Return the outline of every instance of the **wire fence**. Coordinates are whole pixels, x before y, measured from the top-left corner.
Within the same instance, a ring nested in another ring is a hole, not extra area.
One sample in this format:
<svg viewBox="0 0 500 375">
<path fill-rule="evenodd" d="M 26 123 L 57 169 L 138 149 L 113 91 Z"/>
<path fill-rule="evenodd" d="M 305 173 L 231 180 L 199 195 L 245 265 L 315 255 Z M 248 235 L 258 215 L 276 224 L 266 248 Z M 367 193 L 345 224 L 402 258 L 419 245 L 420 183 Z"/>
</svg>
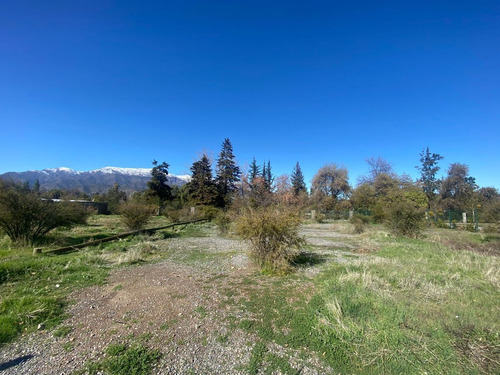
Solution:
<svg viewBox="0 0 500 375">
<path fill-rule="evenodd" d="M 436 211 L 430 211 L 426 212 L 426 220 L 429 225 L 433 225 L 438 227 L 449 228 L 456 228 L 464 225 L 467 229 L 477 231 L 479 227 L 479 213 L 476 209 L 467 211 L 460 210 L 456 210 L 448 209 L 450 210 Z"/>
<path fill-rule="evenodd" d="M 118 240 L 131 236 L 141 234 L 151 234 L 157 231 L 172 228 L 178 226 L 185 226 L 191 224 L 210 220 L 207 218 L 198 219 L 184 222 L 173 223 L 165 226 L 152 228 L 142 229 L 124 233 L 119 234 L 89 242 L 83 243 L 76 245 L 67 246 L 56 249 L 49 250 L 43 251 L 44 254 L 50 254 L 55 255 L 64 254 L 70 252 L 76 251 L 83 248 L 99 245 L 108 242 Z M 34 254 L 39 254 L 43 252 L 41 248 L 34 248 Z"/>
<path fill-rule="evenodd" d="M 425 214 L 425 219 L 428 225 L 444 228 L 453 228 L 464 227 L 468 230 L 478 231 L 479 228 L 480 214 L 477 209 L 466 211 L 448 209 L 450 210 L 436 211 L 427 211 Z M 370 217 L 374 214 L 369 210 L 343 210 L 339 211 L 329 210 L 312 210 L 306 214 L 307 217 L 317 221 L 328 220 L 349 220 L 354 213 Z"/>
</svg>

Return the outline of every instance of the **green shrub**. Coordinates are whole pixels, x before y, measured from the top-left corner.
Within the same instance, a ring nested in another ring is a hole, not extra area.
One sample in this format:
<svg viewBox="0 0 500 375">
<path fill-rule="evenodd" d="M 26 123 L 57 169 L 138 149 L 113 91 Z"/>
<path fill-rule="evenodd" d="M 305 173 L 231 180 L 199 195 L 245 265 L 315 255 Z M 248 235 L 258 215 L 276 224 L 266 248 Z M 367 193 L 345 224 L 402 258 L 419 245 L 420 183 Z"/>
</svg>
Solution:
<svg viewBox="0 0 500 375">
<path fill-rule="evenodd" d="M 270 207 L 248 210 L 239 216 L 236 223 L 236 228 L 237 232 L 242 238 L 250 241 L 251 245 L 251 254 L 262 270 L 278 273 L 285 273 L 289 271 L 291 264 L 297 255 L 297 250 L 301 248 L 305 243 L 304 237 L 299 236 L 299 228 L 301 221 L 297 212 L 286 209 L 279 209 L 276 207 L 270 206 Z"/>
<path fill-rule="evenodd" d="M 369 219 L 364 215 L 363 215 L 355 213 L 350 219 L 350 223 L 354 226 L 354 231 L 357 235 L 358 234 L 364 233 L 367 223 L 368 225 Z"/>
<path fill-rule="evenodd" d="M 326 215 L 320 212 L 316 212 L 314 220 L 318 223 L 324 223 L 326 219 Z"/>
<path fill-rule="evenodd" d="M 434 225 L 438 228 L 446 229 L 450 229 L 450 225 L 449 222 L 439 218 L 434 222 Z"/>
<path fill-rule="evenodd" d="M 78 224 L 85 224 L 90 212 L 77 203 L 63 202 L 54 202 L 50 200 L 42 200 L 37 194 L 24 190 L 16 185 L 6 186 L 0 184 L 0 226 L 13 242 L 21 243 L 25 245 L 30 245 L 36 240 L 42 237 L 52 230 L 58 227 L 69 227 Z"/>
<path fill-rule="evenodd" d="M 176 223 L 180 221 L 181 214 L 180 210 L 172 209 L 165 209 L 163 212 L 164 216 L 168 218 L 172 223 Z"/>
<path fill-rule="evenodd" d="M 202 218 L 206 218 L 210 220 L 214 219 L 215 218 L 219 215 L 220 210 L 212 206 L 203 206 L 199 208 L 200 215 Z"/>
<path fill-rule="evenodd" d="M 467 223 L 465 226 L 465 230 L 471 232 L 476 232 L 476 225 L 473 223 Z"/>
<path fill-rule="evenodd" d="M 391 203 L 385 208 L 386 218 L 386 223 L 389 228 L 394 234 L 403 236 L 416 238 L 418 236 L 425 225 L 425 209 L 419 206 L 415 205 L 415 203 L 409 200 L 398 200 Z"/>
<path fill-rule="evenodd" d="M 499 222 L 500 220 L 500 199 L 498 199 L 498 200 L 489 204 L 485 206 L 481 212 L 479 213 L 479 217 L 481 221 L 481 222 L 492 223 Z"/>
<path fill-rule="evenodd" d="M 151 218 L 154 211 L 154 207 L 140 202 L 134 201 L 129 201 L 120 205 L 120 209 L 121 219 L 124 224 L 131 230 L 136 230 L 143 229 L 147 224 Z"/>
<path fill-rule="evenodd" d="M 217 226 L 221 235 L 226 235 L 228 232 L 230 227 L 231 221 L 231 220 L 230 216 L 226 213 L 219 213 L 215 219 L 215 223 Z"/>
</svg>

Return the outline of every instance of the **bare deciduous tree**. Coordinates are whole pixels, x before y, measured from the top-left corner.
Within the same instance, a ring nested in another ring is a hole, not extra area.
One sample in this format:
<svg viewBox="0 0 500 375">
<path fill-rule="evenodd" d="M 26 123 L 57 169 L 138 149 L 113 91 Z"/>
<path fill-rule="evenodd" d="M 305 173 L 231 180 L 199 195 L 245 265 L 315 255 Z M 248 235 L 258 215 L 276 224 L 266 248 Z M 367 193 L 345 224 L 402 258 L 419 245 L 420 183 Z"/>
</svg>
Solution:
<svg viewBox="0 0 500 375">
<path fill-rule="evenodd" d="M 347 199 L 351 191 L 351 187 L 348 181 L 348 172 L 346 168 L 338 166 L 333 163 L 326 165 L 319 169 L 313 179 L 311 188 L 312 194 L 319 204 L 325 203 L 330 209 L 340 200 Z"/>
<path fill-rule="evenodd" d="M 359 185 L 368 183 L 369 184 L 373 184 L 378 176 L 381 174 L 385 174 L 392 177 L 396 177 L 392 164 L 379 156 L 377 157 L 372 157 L 365 159 L 368 165 L 369 165 L 369 169 L 368 174 L 364 176 L 360 176 L 357 181 Z"/>
</svg>

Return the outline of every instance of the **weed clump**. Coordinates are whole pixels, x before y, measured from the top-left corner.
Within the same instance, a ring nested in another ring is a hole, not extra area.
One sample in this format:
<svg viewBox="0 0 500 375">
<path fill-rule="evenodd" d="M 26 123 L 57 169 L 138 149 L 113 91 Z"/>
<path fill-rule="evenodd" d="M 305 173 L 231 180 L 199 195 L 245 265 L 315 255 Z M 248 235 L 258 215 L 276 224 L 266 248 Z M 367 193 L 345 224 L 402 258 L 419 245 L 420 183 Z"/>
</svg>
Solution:
<svg viewBox="0 0 500 375">
<path fill-rule="evenodd" d="M 181 214 L 180 210 L 176 209 L 166 209 L 163 211 L 163 215 L 169 219 L 172 223 L 176 223 L 180 222 Z"/>
<path fill-rule="evenodd" d="M 298 250 L 305 244 L 304 238 L 300 236 L 298 232 L 301 221 L 297 212 L 270 206 L 265 208 L 250 209 L 238 217 L 236 224 L 236 232 L 244 239 L 251 241 L 251 255 L 262 269 L 264 271 L 283 274 L 290 270 L 291 264 L 298 254 Z"/>
<path fill-rule="evenodd" d="M 128 374 L 145 375 L 150 374 L 154 363 L 158 361 L 161 357 L 161 353 L 159 351 L 149 349 L 141 344 L 130 345 L 122 344 L 112 344 L 105 350 L 108 358 L 100 362 L 88 363 L 84 371 L 87 373 L 93 374 L 104 373 L 112 375 Z"/>
<path fill-rule="evenodd" d="M 365 232 L 366 226 L 369 222 L 368 218 L 364 215 L 358 214 L 353 214 L 349 221 L 353 226 L 354 228 L 354 233 L 359 234 L 361 234 Z"/>
<path fill-rule="evenodd" d="M 326 219 L 326 215 L 320 212 L 317 212 L 314 219 L 317 223 L 325 223 Z"/>
<path fill-rule="evenodd" d="M 226 235 L 229 231 L 231 224 L 231 219 L 229 215 L 225 213 L 220 213 L 215 219 L 214 221 L 218 228 L 219 232 L 222 236 Z"/>
<path fill-rule="evenodd" d="M 212 220 L 218 216 L 219 214 L 219 210 L 216 208 L 212 206 L 202 206 L 199 210 L 201 217 L 204 218 L 211 220 Z"/>
</svg>

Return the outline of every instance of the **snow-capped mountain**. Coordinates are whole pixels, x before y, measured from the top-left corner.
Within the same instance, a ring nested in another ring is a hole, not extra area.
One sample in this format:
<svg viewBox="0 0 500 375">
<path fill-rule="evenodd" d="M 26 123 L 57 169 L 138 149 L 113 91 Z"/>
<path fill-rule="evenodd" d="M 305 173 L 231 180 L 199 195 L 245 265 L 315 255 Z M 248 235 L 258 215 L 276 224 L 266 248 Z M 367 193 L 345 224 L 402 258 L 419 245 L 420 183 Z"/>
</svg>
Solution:
<svg viewBox="0 0 500 375">
<path fill-rule="evenodd" d="M 45 190 L 56 189 L 77 189 L 89 194 L 106 192 L 116 183 L 120 184 L 120 189 L 126 192 L 130 193 L 143 190 L 147 188 L 147 183 L 151 178 L 151 169 L 145 168 L 131 168 L 109 167 L 88 171 L 78 171 L 65 167 L 51 169 L 24 171 L 26 172 L 8 172 L 0 175 L 1 178 L 18 182 L 23 182 L 28 181 L 31 187 L 38 178 L 41 188 Z M 182 175 L 178 176 L 168 174 L 168 182 L 170 186 L 181 186 L 190 181 L 190 175 Z"/>
</svg>

